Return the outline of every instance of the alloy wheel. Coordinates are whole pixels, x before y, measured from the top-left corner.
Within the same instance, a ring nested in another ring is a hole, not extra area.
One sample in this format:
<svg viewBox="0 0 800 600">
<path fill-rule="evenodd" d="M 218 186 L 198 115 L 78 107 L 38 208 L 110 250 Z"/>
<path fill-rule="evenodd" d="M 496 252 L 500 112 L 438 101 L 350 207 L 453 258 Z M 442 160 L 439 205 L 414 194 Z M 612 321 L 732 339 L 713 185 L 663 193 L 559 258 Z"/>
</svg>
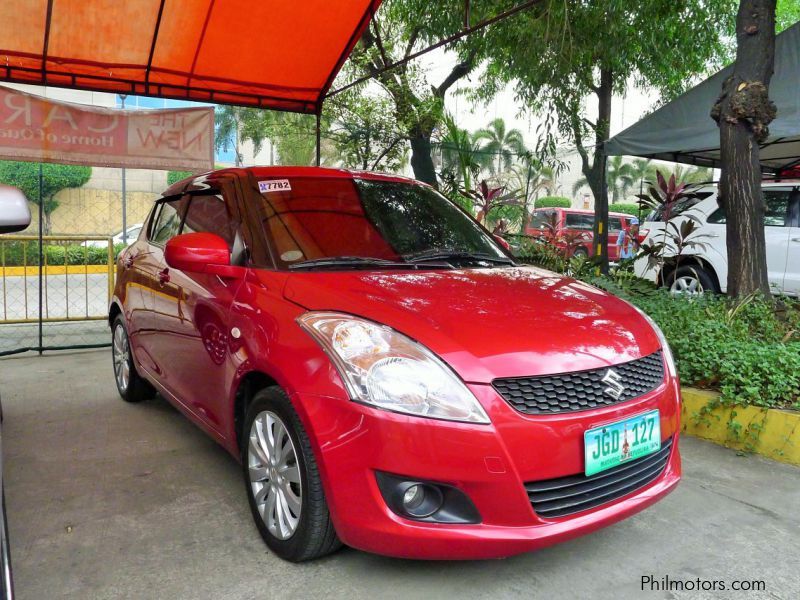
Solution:
<svg viewBox="0 0 800 600">
<path fill-rule="evenodd" d="M 680 295 L 695 296 L 702 295 L 704 291 L 702 284 L 697 278 L 689 275 L 685 275 L 675 279 L 670 288 L 671 294 Z"/>
<path fill-rule="evenodd" d="M 121 393 L 123 393 L 127 390 L 130 379 L 130 351 L 127 333 L 121 323 L 118 323 L 114 330 L 112 342 L 112 353 L 116 382 Z"/>
<path fill-rule="evenodd" d="M 254 419 L 250 430 L 247 456 L 251 488 L 258 511 L 270 534 L 281 540 L 286 540 L 294 534 L 299 524 L 302 505 L 302 487 L 296 449 L 284 423 L 276 414 L 270 411 L 262 411 Z"/>
</svg>

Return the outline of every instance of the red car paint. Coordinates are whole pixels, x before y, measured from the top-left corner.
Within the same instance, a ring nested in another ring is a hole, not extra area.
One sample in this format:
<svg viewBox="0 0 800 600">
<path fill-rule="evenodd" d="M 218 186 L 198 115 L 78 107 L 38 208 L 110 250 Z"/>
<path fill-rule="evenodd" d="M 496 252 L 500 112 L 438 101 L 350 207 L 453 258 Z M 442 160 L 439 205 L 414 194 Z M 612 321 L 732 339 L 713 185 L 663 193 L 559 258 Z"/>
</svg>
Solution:
<svg viewBox="0 0 800 600">
<path fill-rule="evenodd" d="M 587 256 L 593 256 L 595 252 L 593 241 L 594 212 L 589 210 L 558 208 L 542 208 L 534 211 L 529 225 L 525 230 L 527 235 L 552 241 L 561 249 L 567 251 L 570 255 L 583 252 Z M 610 260 L 615 261 L 619 259 L 619 248 L 616 243 L 620 229 L 629 230 L 632 218 L 630 214 L 609 212 L 608 255 Z M 646 233 L 639 233 L 639 242 L 645 241 Z"/>
<path fill-rule="evenodd" d="M 645 318 L 625 302 L 585 284 L 531 267 L 289 272 L 281 269 L 232 266 L 189 274 L 166 264 L 163 247 L 148 241 L 148 225 L 137 241 L 120 255 L 111 315 L 123 312 L 138 370 L 173 404 L 235 456 L 239 456 L 236 395 L 241 383 L 256 373 L 282 387 L 289 396 L 311 440 L 334 526 L 342 542 L 363 550 L 392 556 L 437 559 L 467 559 L 509 556 L 588 533 L 640 511 L 674 489 L 682 475 L 678 447 L 680 400 L 678 378 L 666 368 L 664 383 L 643 396 L 608 407 L 553 415 L 525 415 L 514 410 L 490 385 L 495 378 L 553 374 L 602 368 L 646 356 L 660 349 L 659 338 Z M 349 313 L 390 326 L 433 351 L 461 377 L 491 419 L 491 424 L 458 423 L 394 413 L 351 401 L 340 374 L 324 351 L 295 321 L 310 309 Z M 675 439 L 668 464 L 657 480 L 607 504 L 562 518 L 542 518 L 534 512 L 522 483 L 584 473 L 583 431 L 656 408 L 660 411 L 661 439 Z M 480 524 L 448 525 L 417 522 L 401 517 L 387 507 L 376 482 L 376 471 L 450 484 L 467 494 L 481 515 Z M 165 197 L 219 185 L 246 226 L 251 207 L 245 205 L 246 189 L 262 178 L 333 181 L 358 179 L 421 185 L 399 177 L 325 169 L 276 167 L 219 171 L 171 186 Z M 178 235 L 168 246 L 176 265 L 194 246 Z M 249 227 L 251 253 L 261 243 Z"/>
</svg>

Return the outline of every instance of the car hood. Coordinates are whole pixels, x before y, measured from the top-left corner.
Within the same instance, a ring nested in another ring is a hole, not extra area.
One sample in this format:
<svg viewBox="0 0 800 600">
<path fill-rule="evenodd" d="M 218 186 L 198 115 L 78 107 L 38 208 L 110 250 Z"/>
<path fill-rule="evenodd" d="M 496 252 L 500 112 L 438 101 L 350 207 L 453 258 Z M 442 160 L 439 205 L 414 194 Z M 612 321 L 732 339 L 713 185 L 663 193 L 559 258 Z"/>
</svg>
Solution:
<svg viewBox="0 0 800 600">
<path fill-rule="evenodd" d="M 418 271 L 366 271 L 292 273 L 287 279 L 284 291 L 285 298 L 310 310 L 325 310 L 345 312 L 385 324 L 420 342 L 444 359 L 468 383 L 487 383 L 498 377 L 532 376 L 599 368 L 640 358 L 659 349 L 658 337 L 643 316 L 626 302 L 581 282 L 532 267 Z"/>
</svg>

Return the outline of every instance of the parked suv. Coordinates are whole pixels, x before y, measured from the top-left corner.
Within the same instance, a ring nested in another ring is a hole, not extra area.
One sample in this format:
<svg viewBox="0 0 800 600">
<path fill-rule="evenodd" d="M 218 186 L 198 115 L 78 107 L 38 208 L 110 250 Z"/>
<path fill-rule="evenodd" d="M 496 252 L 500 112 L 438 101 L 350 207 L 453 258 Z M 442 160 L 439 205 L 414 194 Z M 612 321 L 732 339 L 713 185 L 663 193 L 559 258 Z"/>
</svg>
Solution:
<svg viewBox="0 0 800 600">
<path fill-rule="evenodd" d="M 557 208 L 543 208 L 533 211 L 526 233 L 531 236 L 550 240 L 563 250 L 577 257 L 586 257 L 594 255 L 593 232 L 595 217 L 593 212 L 588 210 Z M 619 248 L 616 244 L 620 231 L 626 230 L 630 227 L 632 216 L 628 214 L 609 212 L 608 252 L 609 260 L 614 261 L 619 260 Z M 644 240 L 644 231 L 640 235 L 640 240 Z"/>
<path fill-rule="evenodd" d="M 185 180 L 170 187 L 155 205 L 138 240 L 119 255 L 116 287 L 109 313 L 115 381 L 123 400 L 136 402 L 160 393 L 241 461 L 245 488 L 257 527 L 270 549 L 285 559 L 299 561 L 325 555 L 344 543 L 370 552 L 403 557 L 448 559 L 508 556 L 584 534 L 638 512 L 670 492 L 679 481 L 679 385 L 669 347 L 657 327 L 645 315 L 622 300 L 580 282 L 539 269 L 517 266 L 486 230 L 433 188 L 404 178 L 331 169 L 276 167 L 222 170 Z"/>
<path fill-rule="evenodd" d="M 649 231 L 644 244 L 666 242 L 668 259 L 663 268 L 655 267 L 642 257 L 633 264 L 636 274 L 668 287 L 675 293 L 698 294 L 708 291 L 718 293 L 727 291 L 726 212 L 718 206 L 716 186 L 704 186 L 694 191 L 695 197 L 680 202 L 673 210 L 673 220 L 679 224 L 691 216 L 697 221 L 698 229 L 689 239 L 697 241 L 697 245 L 687 246 L 681 254 L 680 261 L 674 259 L 675 246 L 670 237 L 664 235 L 665 225 L 661 213 L 657 211 L 648 216 L 643 228 Z M 766 208 L 764 223 L 769 284 L 776 292 L 788 295 L 800 295 L 800 188 L 797 183 L 763 183 Z"/>
</svg>

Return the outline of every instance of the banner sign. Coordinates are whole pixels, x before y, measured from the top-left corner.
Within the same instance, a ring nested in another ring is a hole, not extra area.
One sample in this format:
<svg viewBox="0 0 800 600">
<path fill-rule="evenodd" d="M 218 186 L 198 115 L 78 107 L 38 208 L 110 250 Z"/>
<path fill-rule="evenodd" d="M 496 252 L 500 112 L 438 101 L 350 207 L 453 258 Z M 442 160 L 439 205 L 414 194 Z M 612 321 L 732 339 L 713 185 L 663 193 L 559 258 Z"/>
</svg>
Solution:
<svg viewBox="0 0 800 600">
<path fill-rule="evenodd" d="M 0 86 L 0 159 L 59 163 L 95 166 L 151 169 L 200 171 L 214 169 L 214 108 L 208 107 L 128 111 L 56 101 Z"/>
</svg>

